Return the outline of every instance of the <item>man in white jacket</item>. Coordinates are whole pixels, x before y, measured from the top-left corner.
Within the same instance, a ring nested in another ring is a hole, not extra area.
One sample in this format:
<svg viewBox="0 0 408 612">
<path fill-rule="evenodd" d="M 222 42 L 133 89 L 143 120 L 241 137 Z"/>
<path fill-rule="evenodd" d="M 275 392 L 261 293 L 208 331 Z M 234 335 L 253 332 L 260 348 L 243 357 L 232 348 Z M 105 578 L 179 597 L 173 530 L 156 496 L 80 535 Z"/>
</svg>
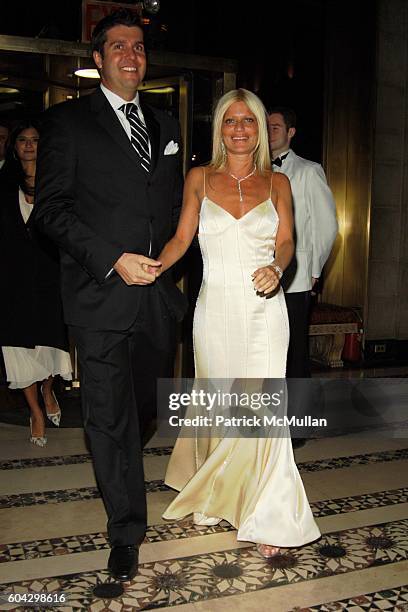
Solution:
<svg viewBox="0 0 408 612">
<path fill-rule="evenodd" d="M 287 361 L 287 378 L 305 378 L 310 377 L 308 342 L 308 332 L 311 290 L 321 275 L 322 269 L 328 258 L 338 231 L 335 204 L 332 193 L 327 184 L 325 174 L 321 165 L 296 155 L 290 147 L 292 139 L 296 132 L 296 116 L 293 110 L 283 107 L 273 107 L 268 113 L 269 139 L 273 163 L 273 170 L 284 173 L 290 180 L 293 198 L 295 229 L 295 255 L 282 280 L 288 311 L 290 331 L 290 340 Z"/>
</svg>

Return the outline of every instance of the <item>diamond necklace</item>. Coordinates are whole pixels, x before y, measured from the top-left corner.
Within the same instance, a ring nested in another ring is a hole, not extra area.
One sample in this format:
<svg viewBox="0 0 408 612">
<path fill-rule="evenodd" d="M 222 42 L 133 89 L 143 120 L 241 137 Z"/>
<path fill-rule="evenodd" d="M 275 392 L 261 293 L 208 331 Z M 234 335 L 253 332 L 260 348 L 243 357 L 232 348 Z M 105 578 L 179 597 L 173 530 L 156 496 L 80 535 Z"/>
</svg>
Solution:
<svg viewBox="0 0 408 612">
<path fill-rule="evenodd" d="M 251 177 L 255 173 L 256 169 L 256 164 L 255 164 L 253 169 L 249 174 L 244 177 L 240 178 L 237 177 L 233 174 L 227 171 L 227 174 L 237 181 L 237 183 L 239 194 L 239 201 L 243 203 L 243 198 L 241 188 L 241 182 L 242 182 Z"/>
</svg>

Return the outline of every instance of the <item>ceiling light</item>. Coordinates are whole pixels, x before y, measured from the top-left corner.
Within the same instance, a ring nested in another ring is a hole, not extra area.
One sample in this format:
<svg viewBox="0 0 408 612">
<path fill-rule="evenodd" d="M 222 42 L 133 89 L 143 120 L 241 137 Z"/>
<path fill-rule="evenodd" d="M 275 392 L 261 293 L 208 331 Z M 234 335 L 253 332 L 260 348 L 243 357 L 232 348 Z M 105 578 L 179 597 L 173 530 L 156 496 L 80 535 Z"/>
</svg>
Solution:
<svg viewBox="0 0 408 612">
<path fill-rule="evenodd" d="M 143 3 L 143 8 L 149 13 L 154 15 L 158 13 L 160 9 L 160 0 L 143 0 L 142 5 Z"/>
<path fill-rule="evenodd" d="M 91 68 L 82 68 L 84 69 L 79 69 L 75 70 L 74 74 L 80 78 L 99 79 L 100 77 L 98 72 L 97 69 Z"/>
<path fill-rule="evenodd" d="M 148 88 L 144 90 L 145 92 L 150 93 L 167 94 L 176 92 L 174 91 L 176 90 L 172 87 L 163 87 L 159 88 L 154 88 L 152 89 Z"/>
<path fill-rule="evenodd" d="M 12 94 L 19 93 L 19 90 L 15 88 L 7 87 L 0 85 L 0 94 Z"/>
</svg>

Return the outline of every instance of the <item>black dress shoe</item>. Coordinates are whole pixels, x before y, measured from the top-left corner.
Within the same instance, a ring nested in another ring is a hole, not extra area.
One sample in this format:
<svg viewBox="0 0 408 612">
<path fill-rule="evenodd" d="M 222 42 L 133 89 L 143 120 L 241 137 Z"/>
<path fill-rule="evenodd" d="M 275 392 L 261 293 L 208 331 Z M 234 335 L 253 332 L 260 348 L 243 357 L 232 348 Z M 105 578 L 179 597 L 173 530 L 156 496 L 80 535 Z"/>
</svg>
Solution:
<svg viewBox="0 0 408 612">
<path fill-rule="evenodd" d="M 131 580 L 136 575 L 138 568 L 138 563 L 139 551 L 137 545 L 131 546 L 116 546 L 112 548 L 109 558 L 108 565 L 108 569 L 114 579 L 123 582 Z"/>
</svg>

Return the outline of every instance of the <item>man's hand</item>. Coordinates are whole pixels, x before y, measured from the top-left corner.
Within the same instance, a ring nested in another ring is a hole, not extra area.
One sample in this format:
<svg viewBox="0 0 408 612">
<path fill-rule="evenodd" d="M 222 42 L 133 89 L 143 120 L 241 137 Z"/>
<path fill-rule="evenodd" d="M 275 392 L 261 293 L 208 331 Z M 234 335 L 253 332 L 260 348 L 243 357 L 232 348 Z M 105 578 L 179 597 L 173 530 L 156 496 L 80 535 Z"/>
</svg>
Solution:
<svg viewBox="0 0 408 612">
<path fill-rule="evenodd" d="M 124 281 L 128 285 L 147 285 L 153 283 L 160 272 L 161 262 L 154 260 L 142 255 L 129 253 L 123 253 L 114 265 L 114 269 Z"/>
<path fill-rule="evenodd" d="M 317 295 L 318 289 L 316 292 L 314 289 L 317 284 L 318 286 L 319 278 L 317 277 L 312 277 L 312 282 L 311 295 L 313 296 Z"/>
</svg>

